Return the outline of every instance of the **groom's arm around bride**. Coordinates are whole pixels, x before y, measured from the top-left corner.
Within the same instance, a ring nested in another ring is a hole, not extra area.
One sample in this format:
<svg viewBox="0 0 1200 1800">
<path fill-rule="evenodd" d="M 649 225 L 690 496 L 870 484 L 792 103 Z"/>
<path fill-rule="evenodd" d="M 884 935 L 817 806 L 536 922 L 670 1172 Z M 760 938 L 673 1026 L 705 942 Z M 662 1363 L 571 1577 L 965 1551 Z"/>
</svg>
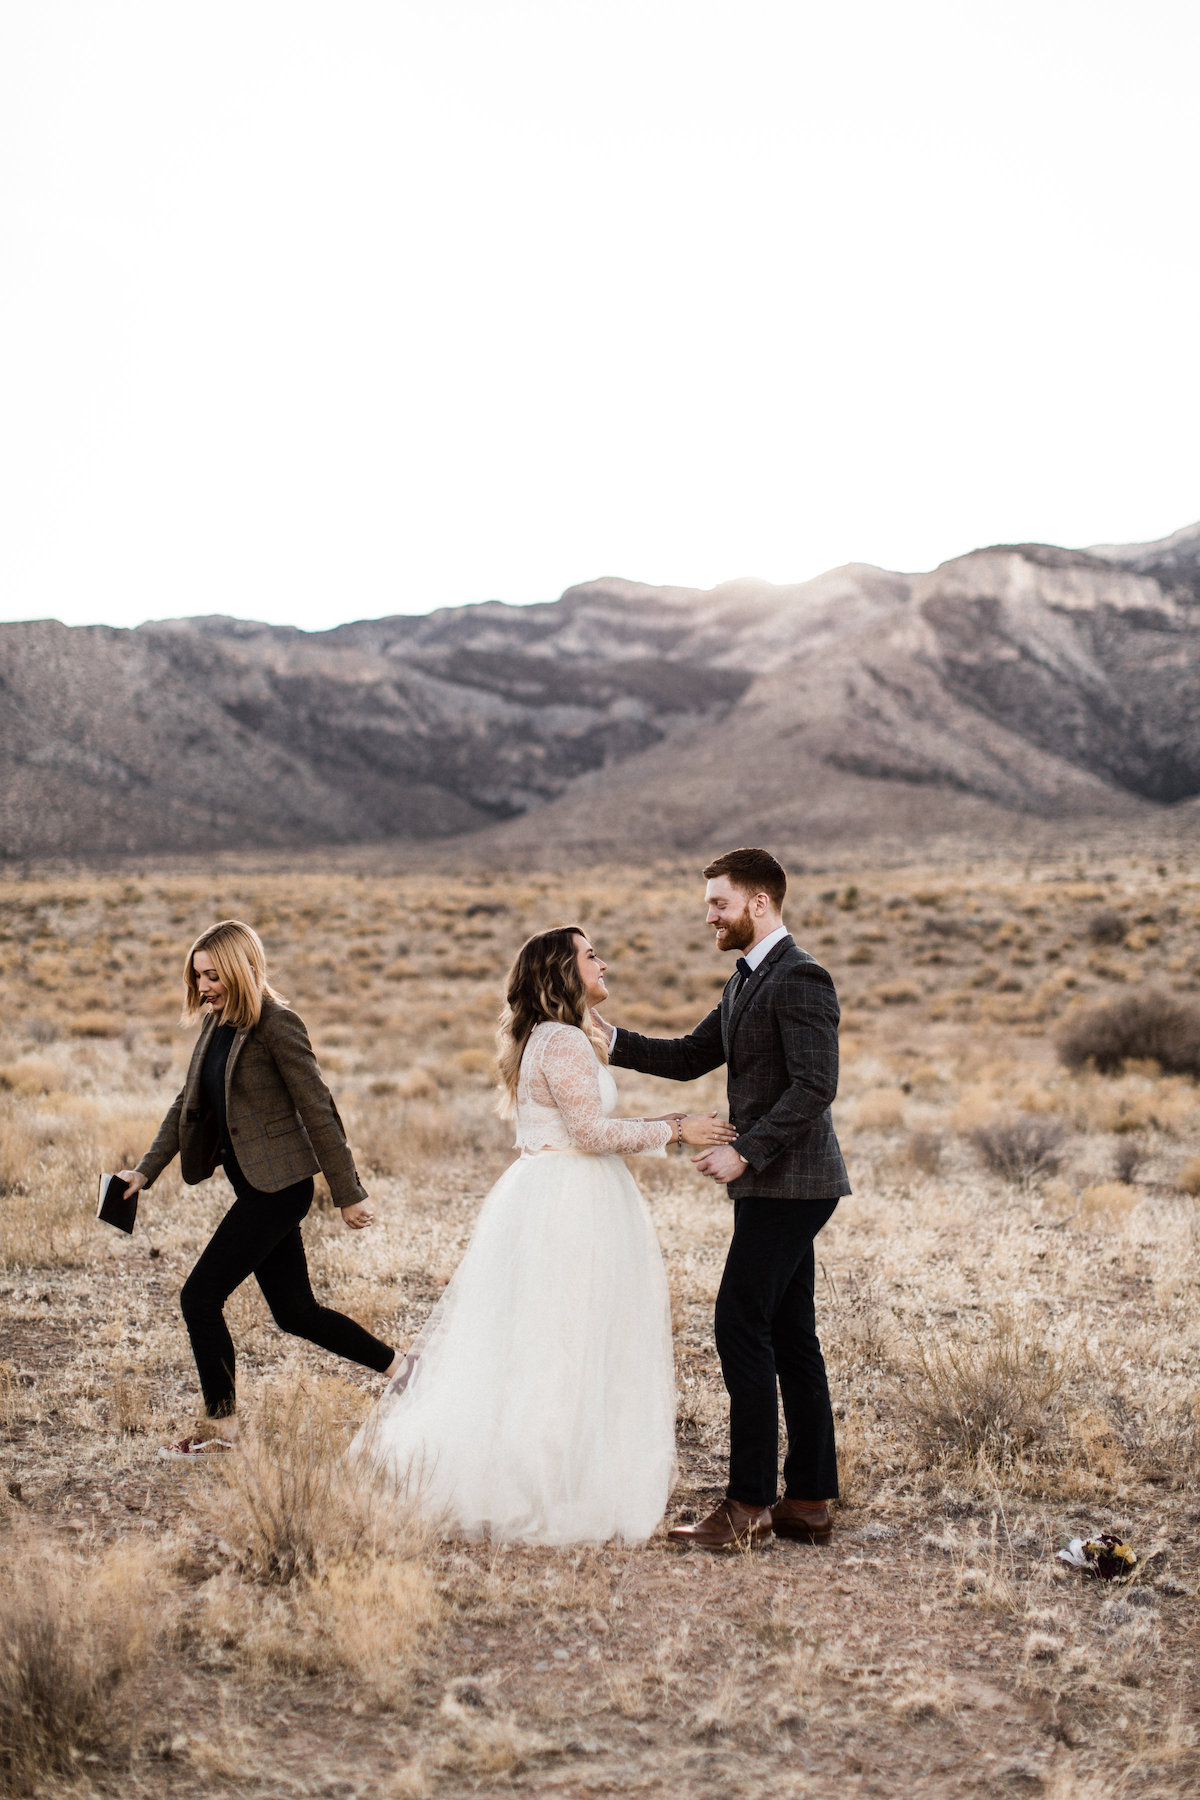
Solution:
<svg viewBox="0 0 1200 1800">
<path fill-rule="evenodd" d="M 726 1500 L 706 1521 L 671 1534 L 716 1550 L 769 1535 L 822 1539 L 830 1530 L 827 1501 L 838 1494 L 832 1411 L 815 1323 L 813 1240 L 850 1187 L 829 1110 L 837 1089 L 839 1008 L 832 978 L 794 942 L 781 919 L 787 877 L 776 859 L 763 850 L 739 848 L 705 867 L 707 919 L 720 951 L 740 954 L 717 1007 L 682 1039 L 657 1039 L 616 1028 L 610 1045 L 610 1063 L 677 1080 L 692 1080 L 726 1062 L 730 1121 L 739 1133 L 731 1145 L 718 1145 L 695 1160 L 700 1171 L 727 1185 L 735 1205 L 733 1234 L 716 1310 L 716 1344 L 730 1398 L 730 1477 Z M 783 1500 L 777 1503 L 777 1380 L 789 1429 Z"/>
<path fill-rule="evenodd" d="M 702 1171 L 729 1185 L 733 1198 L 745 1193 L 784 1198 L 842 1196 L 850 1191 L 829 1108 L 837 1092 L 839 1008 L 832 978 L 787 932 L 781 916 L 783 870 L 764 851 L 739 850 L 706 867 L 707 922 L 713 929 L 719 951 L 742 953 L 718 1004 L 688 1035 L 674 1039 L 652 1038 L 611 1025 L 610 1063 L 674 1080 L 691 1081 L 727 1062 L 729 1117 L 739 1134 L 731 1147 L 721 1146 L 696 1159 Z M 747 891 L 760 857 L 773 866 L 757 878 L 770 880 L 777 893 Z M 743 877 L 740 863 L 753 858 L 751 877 Z M 737 862 L 733 876 L 722 865 Z"/>
</svg>

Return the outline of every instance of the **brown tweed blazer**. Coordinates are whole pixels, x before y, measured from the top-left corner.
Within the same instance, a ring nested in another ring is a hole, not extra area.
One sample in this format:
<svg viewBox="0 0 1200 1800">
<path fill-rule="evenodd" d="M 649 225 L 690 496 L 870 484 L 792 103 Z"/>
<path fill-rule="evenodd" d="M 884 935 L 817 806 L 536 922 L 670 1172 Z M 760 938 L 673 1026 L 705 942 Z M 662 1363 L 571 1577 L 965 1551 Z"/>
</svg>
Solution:
<svg viewBox="0 0 1200 1800">
<path fill-rule="evenodd" d="M 265 1192 L 277 1192 L 319 1170 L 326 1176 L 335 1204 L 342 1209 L 366 1199 L 337 1108 L 324 1081 L 302 1020 L 289 1008 L 264 995 L 259 1024 L 234 1036 L 225 1071 L 227 1120 L 238 1163 L 251 1185 Z M 210 1016 L 201 1027 L 184 1086 L 164 1119 L 149 1151 L 136 1166 L 150 1185 L 179 1153 L 183 1180 L 192 1186 L 213 1175 L 220 1158 L 216 1119 L 204 1108 L 200 1090 L 201 1067 L 216 1020 Z"/>
</svg>

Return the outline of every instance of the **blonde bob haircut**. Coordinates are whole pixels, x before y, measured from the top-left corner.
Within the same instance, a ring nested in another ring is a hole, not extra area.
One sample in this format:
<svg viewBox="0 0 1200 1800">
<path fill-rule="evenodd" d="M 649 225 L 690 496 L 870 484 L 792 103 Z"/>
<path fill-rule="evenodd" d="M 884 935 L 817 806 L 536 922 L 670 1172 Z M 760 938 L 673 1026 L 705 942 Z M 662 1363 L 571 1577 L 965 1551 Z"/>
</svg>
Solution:
<svg viewBox="0 0 1200 1800">
<path fill-rule="evenodd" d="M 188 951 L 184 974 L 185 995 L 181 1023 L 189 1023 L 206 1010 L 205 1003 L 200 994 L 194 968 L 194 958 L 198 952 L 207 951 L 229 996 L 220 1019 L 240 1030 L 247 1030 L 258 1024 L 264 994 L 285 1004 L 268 983 L 265 950 L 257 932 L 245 922 L 230 919 L 218 922 L 201 933 Z"/>
</svg>

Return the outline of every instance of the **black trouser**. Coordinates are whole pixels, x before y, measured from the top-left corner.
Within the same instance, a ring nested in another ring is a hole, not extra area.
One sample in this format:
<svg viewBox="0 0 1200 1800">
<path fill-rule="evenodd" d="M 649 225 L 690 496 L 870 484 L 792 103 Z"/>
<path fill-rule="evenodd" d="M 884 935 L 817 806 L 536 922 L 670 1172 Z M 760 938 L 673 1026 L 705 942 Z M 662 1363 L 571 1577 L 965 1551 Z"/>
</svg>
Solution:
<svg viewBox="0 0 1200 1800">
<path fill-rule="evenodd" d="M 230 1158 L 225 1169 L 237 1196 L 181 1290 L 181 1305 L 199 1374 L 207 1416 L 225 1418 L 235 1411 L 235 1351 L 223 1314 L 223 1305 L 236 1288 L 253 1273 L 280 1329 L 382 1373 L 392 1363 L 394 1352 L 346 1316 L 318 1304 L 312 1291 L 299 1223 L 313 1204 L 314 1184 L 310 1177 L 272 1194 L 251 1187 L 237 1163 Z"/>
<path fill-rule="evenodd" d="M 785 1496 L 810 1501 L 836 1498 L 838 1491 L 834 1425 L 825 1367 L 815 1326 L 814 1239 L 834 1211 L 838 1200 L 808 1200 L 739 1196 L 734 1199 L 734 1229 L 715 1311 L 716 1344 L 730 1401 L 730 1467 L 727 1497 L 754 1506 L 771 1506 L 777 1499 L 778 1455 L 778 1410 L 776 1381 L 782 1398 L 789 1445 L 784 1465 Z"/>
</svg>

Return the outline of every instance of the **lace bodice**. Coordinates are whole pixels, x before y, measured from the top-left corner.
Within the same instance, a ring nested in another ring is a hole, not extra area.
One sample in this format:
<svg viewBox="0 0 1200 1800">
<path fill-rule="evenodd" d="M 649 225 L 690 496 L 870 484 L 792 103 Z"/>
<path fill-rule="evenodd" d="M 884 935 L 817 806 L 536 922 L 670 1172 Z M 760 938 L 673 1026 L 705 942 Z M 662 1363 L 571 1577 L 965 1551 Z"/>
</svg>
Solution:
<svg viewBox="0 0 1200 1800">
<path fill-rule="evenodd" d="M 535 1027 L 525 1047 L 519 1074 L 516 1102 L 516 1143 L 526 1154 L 545 1149 L 574 1150 L 603 1155 L 663 1152 L 674 1132 L 669 1122 L 610 1118 L 617 1101 L 616 1084 L 609 1070 L 600 1064 L 585 1032 L 578 1027 L 545 1021 Z"/>
</svg>

